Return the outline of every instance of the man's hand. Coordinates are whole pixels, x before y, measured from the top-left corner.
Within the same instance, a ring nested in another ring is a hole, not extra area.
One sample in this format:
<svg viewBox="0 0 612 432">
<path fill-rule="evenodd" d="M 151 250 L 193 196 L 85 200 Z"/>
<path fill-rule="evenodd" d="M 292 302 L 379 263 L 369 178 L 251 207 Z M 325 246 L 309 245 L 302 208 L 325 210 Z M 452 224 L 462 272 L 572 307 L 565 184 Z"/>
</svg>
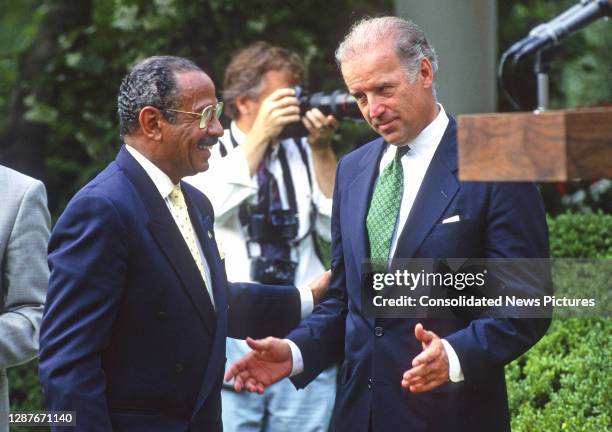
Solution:
<svg viewBox="0 0 612 432">
<path fill-rule="evenodd" d="M 247 135 L 244 145 L 240 146 L 245 153 L 250 167 L 251 175 L 255 172 L 268 146 L 277 139 L 285 125 L 300 121 L 300 115 L 299 102 L 295 95 L 295 90 L 291 88 L 282 88 L 274 91 L 266 98 L 262 102 L 254 122 Z"/>
<path fill-rule="evenodd" d="M 234 380 L 234 388 L 238 393 L 244 389 L 250 392 L 256 392 L 262 395 L 266 387 L 290 375 L 293 365 L 293 361 L 290 347 L 286 341 L 271 337 L 263 339 L 256 340 L 249 338 L 246 339 L 248 345 L 253 350 L 247 354 L 231 366 L 226 373 L 224 378 L 227 383 L 233 378 Z"/>
<path fill-rule="evenodd" d="M 326 294 L 328 289 L 331 278 L 331 270 L 328 270 L 323 273 L 311 281 L 308 286 L 311 290 L 313 297 L 313 301 L 315 305 L 319 303 L 323 298 Z"/>
<path fill-rule="evenodd" d="M 303 124 L 309 132 L 308 141 L 314 153 L 321 151 L 331 150 L 331 139 L 338 126 L 338 122 L 332 115 L 324 116 L 320 110 L 314 107 L 313 109 L 309 110 L 302 119 Z"/>
<path fill-rule="evenodd" d="M 314 169 L 317 182 L 325 197 L 330 198 L 332 197 L 337 159 L 331 145 L 331 139 L 338 126 L 338 122 L 332 115 L 324 116 L 320 110 L 315 108 L 308 111 L 302 119 L 303 124 L 309 132 L 308 141 L 312 152 Z"/>
<path fill-rule="evenodd" d="M 415 327 L 415 336 L 422 344 L 423 352 L 413 359 L 412 364 L 412 368 L 404 373 L 402 379 L 401 386 L 405 389 L 415 393 L 426 392 L 435 388 L 449 380 L 449 364 L 446 352 L 440 338 L 434 333 L 423 328 L 422 324 L 418 323 Z"/>
</svg>

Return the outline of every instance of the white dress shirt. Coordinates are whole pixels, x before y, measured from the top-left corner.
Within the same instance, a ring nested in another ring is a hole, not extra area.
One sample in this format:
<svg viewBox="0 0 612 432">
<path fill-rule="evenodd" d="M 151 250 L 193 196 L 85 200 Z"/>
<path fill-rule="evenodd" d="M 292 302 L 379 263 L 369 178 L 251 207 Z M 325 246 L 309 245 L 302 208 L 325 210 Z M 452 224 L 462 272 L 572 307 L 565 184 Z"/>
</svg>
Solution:
<svg viewBox="0 0 612 432">
<path fill-rule="evenodd" d="M 208 170 L 184 179 L 205 193 L 210 200 L 215 211 L 215 230 L 217 238 L 222 244 L 226 255 L 225 265 L 229 281 L 252 281 L 250 273 L 250 260 L 246 246 L 247 234 L 239 219 L 239 210 L 242 202 L 257 203 L 258 185 L 256 174 L 251 177 L 245 153 L 239 147 L 246 139 L 246 135 L 233 121 L 229 130 L 225 130 L 220 140 L 228 154 L 222 156 L 220 144 L 213 147 Z M 308 232 L 312 200 L 316 206 L 315 229 L 320 238 L 330 241 L 331 233 L 331 216 L 332 200 L 324 195 L 318 185 L 314 171 L 310 147 L 304 137 L 302 144 L 308 159 L 308 168 L 304 162 L 294 140 L 286 140 L 273 144 L 270 160 L 267 166 L 279 186 L 280 197 L 283 208 L 289 208 L 278 150 L 281 144 L 284 148 L 295 191 L 299 223 L 298 239 Z M 313 303 L 312 293 L 307 283 L 326 270 L 316 255 L 313 237 L 308 235 L 296 248 L 292 248 L 292 259 L 298 262 L 296 272 L 295 283 L 300 293 L 302 319 L 312 313 Z M 228 365 L 251 350 L 244 341 L 228 338 L 227 351 Z M 252 256 L 258 256 L 260 252 L 258 243 L 249 245 Z M 308 169 L 312 176 L 312 190 L 308 178 Z M 233 136 L 238 147 L 233 146 L 230 136 Z"/>
<path fill-rule="evenodd" d="M 435 119 L 412 141 L 407 144 L 411 149 L 402 156 L 401 161 L 404 174 L 403 179 L 403 192 L 398 219 L 391 243 L 390 256 L 394 256 L 397 245 L 397 241 L 407 220 L 425 175 L 435 152 L 447 127 L 449 120 L 442 106 L 438 104 L 439 112 Z M 449 377 L 452 382 L 463 381 L 464 377 L 457 354 L 450 344 L 443 338 L 442 343 L 445 349 L 449 363 Z M 303 371 L 303 360 L 300 350 L 293 342 L 288 340 L 292 352 L 293 360 L 292 376 Z M 379 169 L 379 175 L 394 159 L 397 149 L 396 145 L 388 145 L 381 158 Z"/>
<path fill-rule="evenodd" d="M 140 164 L 152 181 L 166 204 L 170 210 L 173 204 L 170 200 L 169 196 L 175 186 L 170 178 L 160 169 L 137 150 L 131 146 L 126 144 L 126 149 L 136 160 Z M 206 286 L 213 306 L 215 306 L 214 297 L 212 289 L 212 283 L 209 266 L 203 253 L 201 245 L 197 235 L 194 235 L 196 243 L 203 267 Z M 196 232 L 192 224 L 192 229 L 195 234 Z"/>
<path fill-rule="evenodd" d="M 206 194 L 215 209 L 215 232 L 226 254 L 225 265 L 229 281 L 252 281 L 250 273 L 250 260 L 246 244 L 246 231 L 239 219 L 239 207 L 244 202 L 257 202 L 258 186 L 256 174 L 250 177 L 248 163 L 245 155 L 239 145 L 246 140 L 246 136 L 233 121 L 229 130 L 225 130 L 224 135 L 220 140 L 227 152 L 226 156 L 222 157 L 220 145 L 213 147 L 208 170 L 184 179 Z M 312 174 L 312 192 L 308 179 L 307 169 L 295 144 L 291 139 L 274 144 L 268 168 L 277 182 L 283 208 L 289 208 L 282 172 L 281 164 L 278 157 L 278 146 L 283 145 L 294 185 L 299 221 L 298 238 L 303 237 L 309 228 L 310 206 L 311 198 L 317 208 L 315 228 L 320 238 L 330 241 L 332 199 L 325 197 L 318 186 L 314 173 L 310 148 L 307 142 L 303 142 L 308 158 L 309 168 Z M 296 248 L 292 248 L 292 259 L 298 262 L 295 281 L 301 296 L 301 317 L 309 315 L 313 308 L 312 292 L 306 284 L 325 270 L 315 252 L 315 247 L 311 236 L 307 236 Z M 260 252 L 258 243 L 249 245 L 252 256 L 258 256 Z M 234 149 L 231 139 L 232 134 L 238 146 Z"/>
</svg>

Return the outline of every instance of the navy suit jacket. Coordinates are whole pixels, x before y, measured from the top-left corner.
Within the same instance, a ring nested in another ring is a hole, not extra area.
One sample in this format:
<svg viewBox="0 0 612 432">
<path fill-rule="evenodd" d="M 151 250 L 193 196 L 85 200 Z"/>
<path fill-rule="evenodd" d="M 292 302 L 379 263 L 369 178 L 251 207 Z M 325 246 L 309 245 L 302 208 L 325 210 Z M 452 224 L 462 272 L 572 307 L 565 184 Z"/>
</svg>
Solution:
<svg viewBox="0 0 612 432">
<path fill-rule="evenodd" d="M 76 411 L 77 428 L 64 428 L 71 431 L 171 431 L 218 431 L 222 430 L 220 391 L 225 363 L 225 342 L 227 334 L 234 337 L 284 335 L 299 322 L 300 306 L 299 292 L 293 287 L 279 287 L 250 284 L 228 284 L 213 232 L 213 209 L 207 198 L 189 184 L 181 183 L 191 219 L 210 269 L 216 311 L 212 304 L 199 271 L 163 199 L 147 174 L 126 149 L 122 147 L 115 161 L 75 195 L 54 228 L 49 246 L 50 280 L 40 339 L 40 376 L 48 409 Z"/>
<path fill-rule="evenodd" d="M 334 362 L 343 362 L 332 426 L 335 431 L 504 431 L 510 428 L 503 366 L 523 353 L 543 335 L 550 322 L 546 319 L 521 320 L 484 318 L 478 319 L 376 319 L 365 316 L 361 304 L 361 270 L 363 260 L 369 258 L 365 220 L 385 143 L 378 139 L 350 153 L 340 161 L 337 171 L 332 217 L 332 279 L 328 295 L 289 337 L 301 348 L 305 371 L 291 379 L 297 387 L 304 387 L 321 371 Z M 457 177 L 456 123 L 452 118 L 429 167 L 397 244 L 395 258 L 511 258 L 547 257 L 549 252 L 544 210 L 539 192 L 533 184 L 460 182 Z M 418 394 L 403 391 L 400 385 L 403 373 L 411 367 L 411 360 L 423 350 L 414 335 L 414 325 L 420 321 L 429 330 L 448 340 L 458 355 L 465 379 L 462 383 L 447 383 L 430 392 Z M 442 220 L 458 214 L 461 222 L 441 224 Z M 529 285 L 531 290 L 545 290 L 546 281 Z"/>
</svg>

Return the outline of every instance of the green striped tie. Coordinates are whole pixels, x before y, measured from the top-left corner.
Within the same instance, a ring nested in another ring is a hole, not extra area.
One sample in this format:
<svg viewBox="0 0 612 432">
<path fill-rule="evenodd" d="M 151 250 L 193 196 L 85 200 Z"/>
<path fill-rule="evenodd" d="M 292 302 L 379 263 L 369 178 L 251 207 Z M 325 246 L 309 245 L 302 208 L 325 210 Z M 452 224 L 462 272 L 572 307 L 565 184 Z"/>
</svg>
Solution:
<svg viewBox="0 0 612 432">
<path fill-rule="evenodd" d="M 409 150 L 408 146 L 398 147 L 393 161 L 383 171 L 378 178 L 371 201 L 366 221 L 370 251 L 370 257 L 376 267 L 386 268 L 389 257 L 392 237 L 396 224 L 399 212 L 403 191 L 403 170 L 400 158 Z"/>
</svg>

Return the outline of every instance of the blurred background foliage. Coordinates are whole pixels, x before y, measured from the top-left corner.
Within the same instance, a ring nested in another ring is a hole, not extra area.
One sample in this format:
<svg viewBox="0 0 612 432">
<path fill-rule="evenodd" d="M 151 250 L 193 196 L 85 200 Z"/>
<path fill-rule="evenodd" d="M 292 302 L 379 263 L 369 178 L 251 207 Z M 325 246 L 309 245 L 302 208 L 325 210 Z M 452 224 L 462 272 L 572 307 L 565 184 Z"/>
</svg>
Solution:
<svg viewBox="0 0 612 432">
<path fill-rule="evenodd" d="M 546 57 L 550 62 L 550 75 L 551 109 L 571 108 L 589 106 L 610 106 L 612 99 L 612 39 L 612 29 L 609 20 L 601 19 L 566 39 L 559 45 L 546 51 Z M 503 53 L 510 45 L 528 34 L 530 30 L 539 24 L 549 20 L 577 3 L 577 0 L 502 0 L 498 2 L 499 14 L 498 26 L 499 32 L 499 54 Z M 518 65 L 516 84 L 520 103 L 523 110 L 535 109 L 536 105 L 535 76 L 533 72 L 533 55 Z M 500 111 L 510 111 L 511 107 L 508 101 L 500 98 Z"/>
<path fill-rule="evenodd" d="M 294 50 L 302 56 L 309 70 L 308 87 L 313 91 L 345 88 L 333 60 L 333 53 L 339 40 L 353 22 L 362 16 L 393 14 L 393 0 L 207 0 L 22 0 L 18 1 L 0 0 L 0 162 L 43 180 L 47 186 L 51 213 L 56 218 L 72 195 L 114 157 L 119 146 L 115 102 L 120 79 L 137 61 L 154 54 L 170 54 L 188 57 L 203 67 L 219 86 L 225 65 L 235 51 L 254 40 L 265 40 Z M 610 426 L 610 320 L 556 321 L 543 341 L 508 368 L 510 402 L 515 430 L 604 430 Z M 599 21 L 548 52 L 551 62 L 551 107 L 558 108 L 611 104 L 612 96 L 612 33 L 609 22 Z M 612 201 L 612 182 L 606 179 L 597 181 L 542 185 L 548 213 L 604 211 L 590 215 L 566 215 L 550 219 L 552 248 L 555 256 L 603 256 L 609 258 Z M 499 53 L 540 24 L 571 6 L 577 0 L 498 0 Z M 43 409 L 35 362 L 10 370 L 12 410 Z M 343 122 L 334 146 L 340 155 L 373 136 L 365 124 Z M 523 110 L 535 107 L 535 87 L 530 60 L 520 63 L 514 82 Z M 585 251 L 584 231 L 589 229 L 589 238 L 608 238 L 605 248 Z M 510 104 L 500 96 L 499 111 L 510 111 Z"/>
<path fill-rule="evenodd" d="M 218 85 L 222 80 L 224 68 L 235 51 L 254 40 L 265 40 L 294 50 L 302 56 L 309 71 L 308 87 L 314 90 L 330 90 L 344 87 L 333 60 L 333 53 L 340 38 L 355 20 L 365 15 L 388 14 L 393 10 L 391 0 L 336 0 L 332 10 L 326 0 L 252 1 L 222 0 L 199 1 L 187 0 L 24 0 L 16 7 L 5 0 L 4 9 L 0 40 L 7 42 L 2 57 L 0 100 L 0 109 L 4 114 L 0 134 L 0 161 L 44 180 L 47 186 L 52 213 L 57 215 L 75 191 L 113 159 L 120 144 L 117 131 L 116 94 L 121 79 L 135 63 L 153 54 L 169 54 L 188 57 L 204 68 Z M 355 139 L 368 131 L 364 126 L 345 125 L 345 134 Z"/>
<path fill-rule="evenodd" d="M 608 19 L 601 19 L 563 41 L 562 44 L 545 51 L 544 58 L 550 62 L 550 109 L 557 109 L 597 106 L 610 106 L 612 101 L 612 24 Z M 528 34 L 530 30 L 539 24 L 548 21 L 578 2 L 574 0 L 498 0 L 498 9 L 499 53 L 501 54 L 515 42 Z M 612 183 L 608 178 L 594 181 L 576 181 L 553 184 L 542 184 L 541 188 L 548 213 L 557 215 L 566 211 L 579 212 L 591 212 L 600 209 L 607 213 L 612 212 Z M 536 84 L 533 69 L 534 56 L 529 56 L 518 64 L 512 79 L 508 80 L 513 87 L 513 94 L 524 111 L 536 109 Z M 513 111 L 512 106 L 508 100 L 499 96 L 499 111 Z"/>
<path fill-rule="evenodd" d="M 365 15 L 380 15 L 393 13 L 393 0 L 335 0 L 332 8 L 327 0 L 249 0 L 22 0 L 18 2 L 0 1 L 0 151 L 0 162 L 43 180 L 47 186 L 52 214 L 57 215 L 75 191 L 113 159 L 119 146 L 115 108 L 115 98 L 120 80 L 135 62 L 154 54 L 173 54 L 191 58 L 208 72 L 216 83 L 221 83 L 224 68 L 233 53 L 250 42 L 262 39 L 295 50 L 304 58 L 309 71 L 308 87 L 313 90 L 331 90 L 345 87 L 332 59 L 335 47 L 352 22 Z M 551 61 L 551 105 L 556 108 L 609 104 L 612 99 L 612 34 L 609 23 L 602 20 L 588 27 L 549 52 Z M 551 18 L 574 4 L 575 0 L 498 0 L 499 53 L 527 34 L 534 26 Z M 556 215 L 568 209 L 575 211 L 612 210 L 612 183 L 606 182 L 571 182 L 561 185 L 546 185 L 542 188 L 548 211 Z M 524 110 L 534 108 L 535 91 L 531 60 L 520 63 L 515 75 L 516 94 Z M 374 136 L 363 123 L 343 122 L 336 140 L 336 150 L 341 154 Z M 510 110 L 508 102 L 500 96 L 499 110 Z"/>
</svg>

